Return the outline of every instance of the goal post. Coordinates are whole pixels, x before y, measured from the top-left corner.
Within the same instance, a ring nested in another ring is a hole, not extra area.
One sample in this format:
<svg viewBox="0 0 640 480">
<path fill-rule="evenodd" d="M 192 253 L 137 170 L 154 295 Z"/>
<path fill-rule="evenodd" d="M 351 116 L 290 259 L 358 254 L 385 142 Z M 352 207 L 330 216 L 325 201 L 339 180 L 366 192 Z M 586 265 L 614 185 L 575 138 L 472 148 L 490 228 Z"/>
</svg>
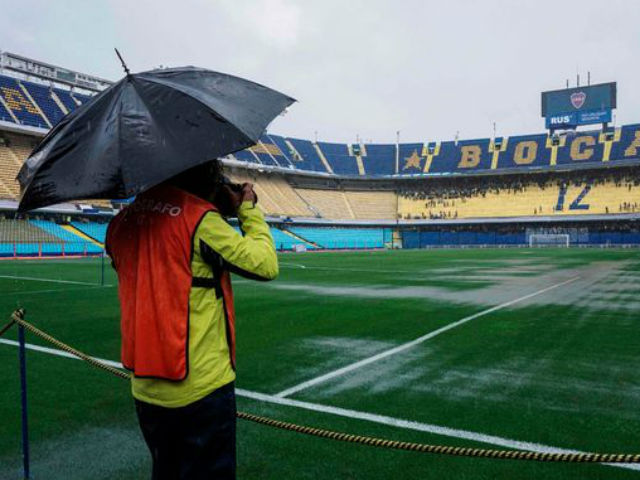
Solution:
<svg viewBox="0 0 640 480">
<path fill-rule="evenodd" d="M 570 234 L 529 234 L 529 247 L 569 247 L 570 243 Z"/>
</svg>

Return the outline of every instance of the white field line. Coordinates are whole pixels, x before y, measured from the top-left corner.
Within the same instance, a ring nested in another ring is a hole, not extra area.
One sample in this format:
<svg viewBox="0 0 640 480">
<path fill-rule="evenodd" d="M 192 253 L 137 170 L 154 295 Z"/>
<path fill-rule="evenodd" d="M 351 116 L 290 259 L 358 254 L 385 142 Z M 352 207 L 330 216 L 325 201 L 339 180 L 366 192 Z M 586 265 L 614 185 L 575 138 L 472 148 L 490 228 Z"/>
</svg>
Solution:
<svg viewBox="0 0 640 480">
<path fill-rule="evenodd" d="M 348 365 L 296 385 L 282 391 L 274 396 L 283 398 L 306 389 L 350 372 L 380 360 L 402 352 L 433 338 L 445 332 L 460 326 L 470 321 L 510 306 L 575 281 L 580 277 L 576 276 L 569 279 L 507 302 L 497 305 L 461 319 L 408 342 Z"/>
<path fill-rule="evenodd" d="M 282 262 L 278 265 L 286 267 L 294 267 L 312 270 L 335 271 L 361 273 L 372 273 L 395 274 L 431 275 L 431 273 L 426 270 L 397 270 L 375 269 L 368 269 L 344 267 L 335 267 L 313 266 L 305 266 L 301 264 L 297 264 Z M 483 265 L 482 265 L 475 266 L 482 269 Z M 469 270 L 478 270 L 476 268 Z"/>
<path fill-rule="evenodd" d="M 99 285 L 94 285 L 94 286 L 82 288 L 65 288 L 53 289 L 33 290 L 29 291 L 13 292 L 4 292 L 0 294 L 0 297 L 16 297 L 14 296 L 22 297 L 32 295 L 45 293 L 64 292 L 74 292 L 81 291 L 90 290 L 103 287 Z"/>
<path fill-rule="evenodd" d="M 365 269 L 342 267 L 334 267 L 312 266 L 305 266 L 301 264 L 297 264 L 285 262 L 280 262 L 278 265 L 288 267 L 294 267 L 313 270 L 336 271 L 352 272 L 365 273 L 392 273 L 390 274 L 403 273 L 415 274 L 426 273 L 418 270 L 392 270 L 370 269 Z"/>
<path fill-rule="evenodd" d="M 69 284 L 83 285 L 94 286 L 98 286 L 111 287 L 111 284 L 100 285 L 99 283 L 95 283 L 76 281 L 55 279 L 51 279 L 34 277 L 16 276 L 6 275 L 0 275 L 0 279 L 22 280 L 33 281 L 48 282 L 52 283 Z"/>
<path fill-rule="evenodd" d="M 240 389 L 236 389 L 237 395 L 266 403 L 270 403 L 313 411 L 395 427 L 408 430 L 412 430 L 499 446 L 509 449 L 531 451 L 543 453 L 586 453 L 582 451 L 566 449 L 530 442 L 525 442 L 497 436 L 413 421 L 348 409 L 301 401 Z M 604 464 L 624 468 L 640 471 L 640 464 Z"/>
<path fill-rule="evenodd" d="M 302 264 L 289 262 L 280 262 L 278 263 L 280 264 L 278 265 L 288 267 L 286 266 L 293 267 L 304 269 L 308 268 L 308 267 Z"/>
<path fill-rule="evenodd" d="M 24 344 L 26 349 L 61 357 L 73 359 L 80 360 L 79 358 L 65 351 L 33 344 L 28 343 Z M 123 365 L 121 363 L 101 358 L 91 357 L 98 361 L 106 364 L 115 368 L 124 369 Z M 5 339 L 0 339 L 0 344 L 3 344 L 18 347 L 19 343 L 16 341 Z"/>
<path fill-rule="evenodd" d="M 545 453 L 585 453 L 582 451 L 565 449 L 532 442 L 525 442 L 497 436 L 413 421 L 348 409 L 278 397 L 271 395 L 236 388 L 236 394 L 241 397 L 247 398 L 261 402 L 296 408 L 390 426 L 401 429 L 412 430 L 503 447 L 509 449 L 524 450 Z M 66 351 L 30 344 L 26 344 L 27 349 L 66 358 L 80 360 Z M 604 464 L 617 467 L 640 471 L 640 464 Z M 93 357 L 97 360 L 113 367 L 123 369 L 122 363 Z M 18 342 L 10 340 L 0 339 L 0 343 L 12 346 L 19 346 Z"/>
</svg>

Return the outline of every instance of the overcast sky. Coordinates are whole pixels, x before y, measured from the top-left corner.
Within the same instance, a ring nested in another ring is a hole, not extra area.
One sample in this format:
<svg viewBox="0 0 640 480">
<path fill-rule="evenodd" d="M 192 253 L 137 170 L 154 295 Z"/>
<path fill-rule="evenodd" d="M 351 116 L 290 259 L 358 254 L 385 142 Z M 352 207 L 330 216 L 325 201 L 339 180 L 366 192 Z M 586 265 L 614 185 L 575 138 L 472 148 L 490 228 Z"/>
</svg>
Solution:
<svg viewBox="0 0 640 480">
<path fill-rule="evenodd" d="M 481 0 L 393 0 L 102 0 L 23 0 L 9 2 L 0 15 L 0 49 L 114 80 L 123 75 L 112 48 L 118 46 L 133 72 L 164 66 L 194 65 L 246 77 L 298 98 L 286 116 L 276 119 L 269 130 L 280 134 L 312 139 L 317 130 L 319 140 L 353 142 L 357 137 L 376 142 L 394 142 L 396 129 L 401 131 L 401 141 L 451 140 L 459 130 L 460 138 L 490 137 L 496 121 L 498 136 L 544 131 L 540 111 L 540 91 L 564 87 L 567 77 L 574 87 L 578 70 L 583 84 L 589 69 L 593 83 L 618 81 L 617 125 L 640 122 L 640 0 Z"/>
</svg>

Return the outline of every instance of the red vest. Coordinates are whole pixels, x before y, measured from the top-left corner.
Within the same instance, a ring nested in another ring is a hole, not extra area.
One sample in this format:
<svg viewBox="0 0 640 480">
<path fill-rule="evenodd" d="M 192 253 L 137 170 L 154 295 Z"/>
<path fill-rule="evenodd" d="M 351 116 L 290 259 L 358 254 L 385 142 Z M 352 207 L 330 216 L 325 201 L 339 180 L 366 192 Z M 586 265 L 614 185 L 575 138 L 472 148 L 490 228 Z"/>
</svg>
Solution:
<svg viewBox="0 0 640 480">
<path fill-rule="evenodd" d="M 194 234 L 206 212 L 217 211 L 213 204 L 175 187 L 162 185 L 139 195 L 135 201 L 112 220 L 107 233 L 107 248 L 118 274 L 122 341 L 121 355 L 123 365 L 137 376 L 177 381 L 184 380 L 188 376 L 189 326 L 189 294 L 193 283 L 210 287 L 211 294 L 215 295 L 214 283 L 222 292 L 227 323 L 227 332 L 232 364 L 235 365 L 235 320 L 229 271 L 224 269 L 214 281 L 197 278 L 195 283 L 191 270 Z"/>
</svg>

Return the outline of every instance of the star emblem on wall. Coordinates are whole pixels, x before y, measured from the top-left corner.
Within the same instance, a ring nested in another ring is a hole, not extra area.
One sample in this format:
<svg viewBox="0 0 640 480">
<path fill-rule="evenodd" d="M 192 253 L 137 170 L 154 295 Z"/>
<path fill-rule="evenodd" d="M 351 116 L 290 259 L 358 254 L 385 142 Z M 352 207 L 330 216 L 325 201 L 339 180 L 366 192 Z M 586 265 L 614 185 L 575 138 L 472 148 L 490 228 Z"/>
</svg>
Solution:
<svg viewBox="0 0 640 480">
<path fill-rule="evenodd" d="M 418 156 L 417 150 L 414 150 L 411 156 L 407 157 L 404 158 L 405 162 L 403 169 L 404 170 L 411 168 L 421 169 L 421 163 L 422 157 Z"/>
</svg>

